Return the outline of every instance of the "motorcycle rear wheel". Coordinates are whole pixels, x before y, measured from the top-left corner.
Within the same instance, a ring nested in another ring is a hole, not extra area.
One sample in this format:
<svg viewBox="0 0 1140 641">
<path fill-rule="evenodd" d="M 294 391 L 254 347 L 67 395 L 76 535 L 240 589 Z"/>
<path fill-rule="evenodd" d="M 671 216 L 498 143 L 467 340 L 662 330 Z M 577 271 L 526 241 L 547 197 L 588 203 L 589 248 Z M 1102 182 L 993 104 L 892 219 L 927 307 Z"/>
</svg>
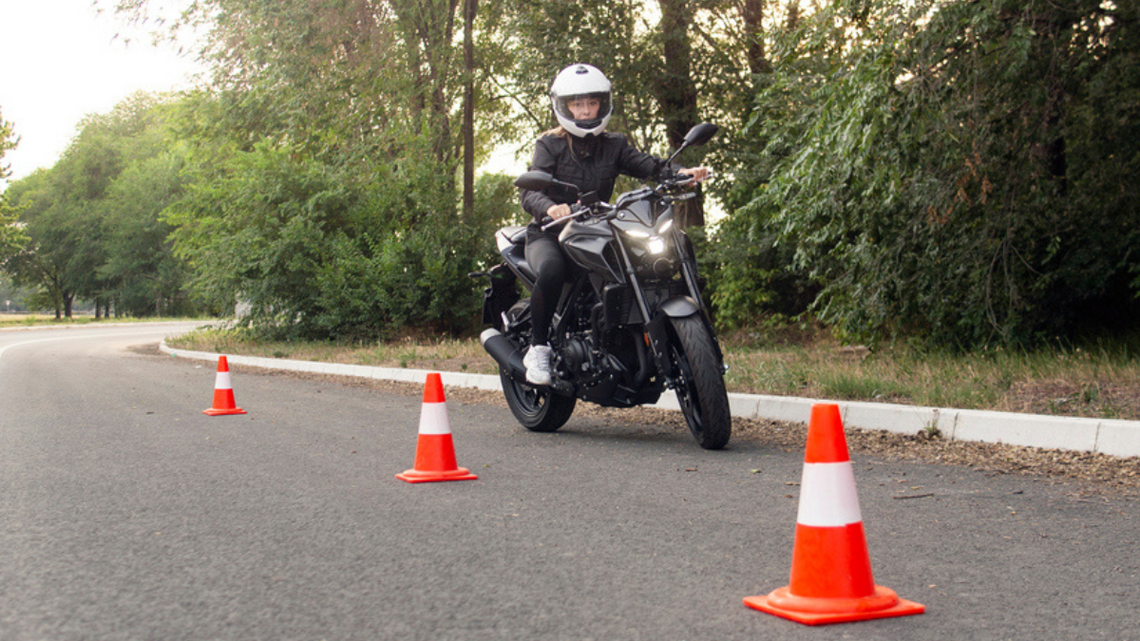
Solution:
<svg viewBox="0 0 1140 641">
<path fill-rule="evenodd" d="M 500 373 L 505 398 L 509 407 L 520 424 L 530 431 L 547 433 L 556 431 L 568 421 L 573 412 L 576 402 L 575 397 L 556 394 L 548 387 L 538 387 L 520 383 L 506 373 Z"/>
<path fill-rule="evenodd" d="M 723 375 L 712 337 L 707 326 L 697 315 L 670 319 L 676 340 L 671 347 L 671 355 L 678 374 L 679 383 L 675 391 L 690 431 L 700 446 L 705 449 L 715 450 L 723 448 L 729 441 L 731 434 L 731 415 Z"/>
</svg>

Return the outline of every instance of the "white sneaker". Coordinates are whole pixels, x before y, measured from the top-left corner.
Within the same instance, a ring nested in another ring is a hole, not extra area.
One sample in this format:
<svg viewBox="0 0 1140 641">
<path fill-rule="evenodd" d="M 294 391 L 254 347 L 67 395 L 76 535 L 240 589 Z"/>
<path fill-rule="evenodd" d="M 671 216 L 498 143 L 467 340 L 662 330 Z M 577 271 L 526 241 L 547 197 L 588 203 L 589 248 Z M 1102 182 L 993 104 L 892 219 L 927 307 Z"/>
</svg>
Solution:
<svg viewBox="0 0 1140 641">
<path fill-rule="evenodd" d="M 531 346 L 522 361 L 526 367 L 526 381 L 535 385 L 550 385 L 552 381 L 551 370 L 551 360 L 553 353 L 552 348 L 547 345 Z"/>
</svg>

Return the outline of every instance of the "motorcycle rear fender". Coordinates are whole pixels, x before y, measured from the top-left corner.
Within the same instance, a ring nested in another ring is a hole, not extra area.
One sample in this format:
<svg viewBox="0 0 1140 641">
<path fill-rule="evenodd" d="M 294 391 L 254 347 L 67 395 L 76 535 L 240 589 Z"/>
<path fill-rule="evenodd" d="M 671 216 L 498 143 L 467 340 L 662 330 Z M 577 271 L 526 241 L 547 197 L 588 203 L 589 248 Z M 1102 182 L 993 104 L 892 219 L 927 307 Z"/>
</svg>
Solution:
<svg viewBox="0 0 1140 641">
<path fill-rule="evenodd" d="M 518 301 L 520 297 L 515 287 L 516 275 L 505 263 L 496 266 L 489 271 L 491 286 L 484 289 L 483 323 L 498 329 L 503 330 L 502 314 Z"/>
</svg>

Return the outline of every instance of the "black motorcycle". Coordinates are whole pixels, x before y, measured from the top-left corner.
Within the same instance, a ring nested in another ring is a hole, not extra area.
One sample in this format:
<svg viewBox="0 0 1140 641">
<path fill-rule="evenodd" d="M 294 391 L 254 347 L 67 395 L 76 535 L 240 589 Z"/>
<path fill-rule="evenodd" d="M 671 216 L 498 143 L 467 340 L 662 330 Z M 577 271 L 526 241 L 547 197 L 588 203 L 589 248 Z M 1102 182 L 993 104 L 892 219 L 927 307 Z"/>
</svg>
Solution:
<svg viewBox="0 0 1140 641">
<path fill-rule="evenodd" d="M 530 343 L 530 298 L 521 298 L 516 282 L 520 280 L 529 292 L 537 279 L 524 258 L 526 227 L 503 227 L 495 235 L 504 263 L 472 277 L 490 277 L 491 285 L 485 291 L 483 321 L 494 328 L 483 331 L 482 344 L 499 365 L 504 394 L 512 413 L 526 429 L 553 433 L 569 419 L 578 399 L 609 407 L 629 407 L 656 402 L 666 387 L 674 390 L 693 436 L 704 449 L 721 449 L 731 436 L 731 415 L 723 376 L 727 368 L 701 296 L 703 286 L 690 240 L 674 223 L 673 203 L 693 197 L 691 176 L 667 173 L 655 188 L 645 187 L 621 194 L 613 205 L 600 201 L 594 193 L 580 194 L 572 214 L 546 226 L 564 225 L 558 239 L 568 259 L 568 277 L 551 323 L 553 383 L 547 387 L 527 383 L 522 355 Z M 516 187 L 537 191 L 555 185 L 578 191 L 577 186 L 555 180 L 548 173 L 529 171 L 516 179 Z M 717 126 L 705 122 L 693 128 L 668 162 L 689 147 L 704 144 L 716 134 Z"/>
</svg>

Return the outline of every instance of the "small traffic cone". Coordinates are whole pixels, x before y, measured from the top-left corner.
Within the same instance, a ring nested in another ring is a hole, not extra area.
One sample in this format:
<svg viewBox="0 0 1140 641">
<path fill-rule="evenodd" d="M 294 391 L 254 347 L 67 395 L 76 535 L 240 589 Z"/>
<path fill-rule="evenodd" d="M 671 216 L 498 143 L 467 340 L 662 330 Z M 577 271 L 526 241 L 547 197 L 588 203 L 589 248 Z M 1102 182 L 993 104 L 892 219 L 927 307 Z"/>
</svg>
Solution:
<svg viewBox="0 0 1140 641">
<path fill-rule="evenodd" d="M 219 356 L 216 378 L 213 405 L 210 409 L 202 410 L 205 414 L 213 416 L 224 415 L 246 414 L 246 411 L 236 406 L 228 365 L 227 356 Z"/>
<path fill-rule="evenodd" d="M 414 468 L 394 476 L 399 479 L 412 483 L 444 481 L 475 480 L 479 478 L 466 469 L 458 467 L 446 407 L 445 399 L 440 374 L 432 373 L 427 376 L 423 398 Z"/>
<path fill-rule="evenodd" d="M 924 613 L 926 606 L 899 598 L 893 590 L 874 584 L 853 474 L 838 407 L 834 404 L 815 404 L 812 409 L 807 439 L 791 571 L 790 584 L 766 595 L 743 598 L 746 606 L 808 625 L 848 622 Z"/>
</svg>

